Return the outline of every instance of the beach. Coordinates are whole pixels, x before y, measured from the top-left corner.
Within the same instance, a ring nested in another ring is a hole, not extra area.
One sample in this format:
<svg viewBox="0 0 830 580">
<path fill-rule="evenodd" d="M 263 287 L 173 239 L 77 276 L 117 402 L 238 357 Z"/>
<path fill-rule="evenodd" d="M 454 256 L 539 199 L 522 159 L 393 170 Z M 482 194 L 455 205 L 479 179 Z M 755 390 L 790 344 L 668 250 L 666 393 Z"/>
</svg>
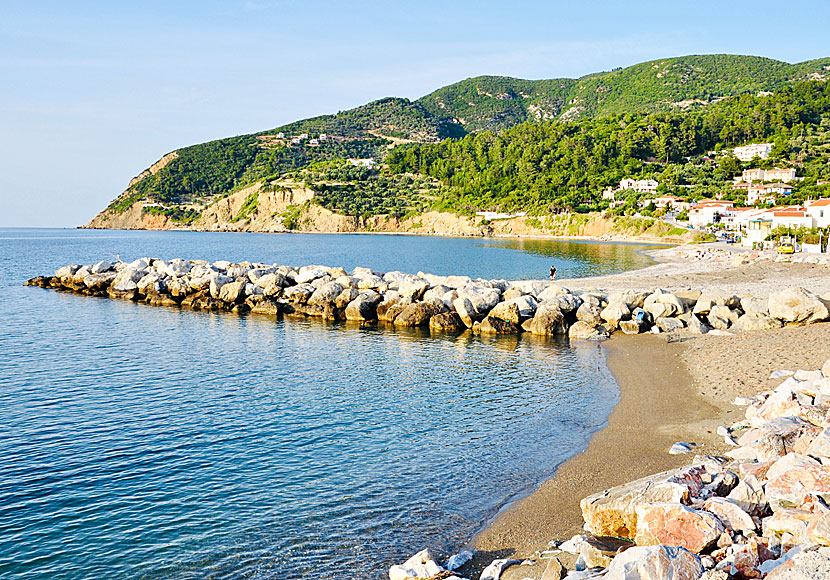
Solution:
<svg viewBox="0 0 830 580">
<path fill-rule="evenodd" d="M 719 455 L 730 449 L 715 432 L 719 425 L 728 425 L 743 418 L 744 408 L 732 404 L 736 397 L 749 397 L 773 388 L 779 381 L 769 379 L 772 371 L 820 368 L 830 357 L 830 321 L 806 326 L 794 326 L 729 335 L 700 335 L 669 339 L 666 335 L 615 335 L 602 345 L 608 366 L 620 389 L 620 401 L 610 416 L 606 427 L 593 436 L 586 450 L 560 466 L 554 475 L 530 495 L 506 507 L 472 542 L 477 554 L 465 573 L 474 578 L 494 558 L 511 558 L 533 562 L 505 569 L 502 579 L 540 578 L 548 561 L 537 557 L 553 541 L 564 541 L 584 531 L 580 502 L 583 497 L 645 476 L 688 464 L 690 455 L 669 455 L 668 450 L 675 441 L 695 442 L 694 454 Z M 825 265 L 777 262 L 770 258 L 741 264 L 741 252 L 724 251 L 717 259 L 687 260 L 689 246 L 649 252 L 659 263 L 641 270 L 600 277 L 562 281 L 568 288 L 586 290 L 652 289 L 658 287 L 673 291 L 696 288 L 762 296 L 789 286 L 803 286 L 818 294 L 830 291 L 830 276 Z M 575 557 L 563 552 L 559 560 L 571 568 Z"/>
</svg>

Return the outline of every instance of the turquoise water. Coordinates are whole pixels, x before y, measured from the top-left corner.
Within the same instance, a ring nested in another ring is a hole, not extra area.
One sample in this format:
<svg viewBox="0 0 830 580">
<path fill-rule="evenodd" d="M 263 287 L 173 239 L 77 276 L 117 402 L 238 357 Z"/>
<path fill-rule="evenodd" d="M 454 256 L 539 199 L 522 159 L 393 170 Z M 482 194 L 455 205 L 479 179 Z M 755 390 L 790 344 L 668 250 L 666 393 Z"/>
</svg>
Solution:
<svg viewBox="0 0 830 580">
<path fill-rule="evenodd" d="M 90 263 L 114 254 L 126 260 L 142 256 L 244 259 L 300 265 L 310 263 L 506 278 L 542 277 L 552 263 L 566 276 L 598 274 L 645 265 L 638 246 L 511 241 L 385 236 L 320 236 L 48 230 L 0 230 L 0 405 L 0 578 L 384 578 L 388 567 L 427 545 L 447 553 L 463 545 L 503 504 L 550 475 L 557 465 L 584 447 L 590 435 L 604 423 L 619 394 L 596 345 L 573 345 L 524 337 L 430 336 L 428 331 L 371 330 L 342 325 L 195 312 L 64 294 L 21 285 L 26 279 L 72 262 Z"/>
</svg>

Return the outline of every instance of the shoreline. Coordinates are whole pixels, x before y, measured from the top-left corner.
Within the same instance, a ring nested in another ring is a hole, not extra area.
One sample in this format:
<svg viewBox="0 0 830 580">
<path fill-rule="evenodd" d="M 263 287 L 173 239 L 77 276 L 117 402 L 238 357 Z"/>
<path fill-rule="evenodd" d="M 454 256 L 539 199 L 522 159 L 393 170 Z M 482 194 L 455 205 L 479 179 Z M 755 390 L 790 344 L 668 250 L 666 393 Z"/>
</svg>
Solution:
<svg viewBox="0 0 830 580">
<path fill-rule="evenodd" d="M 607 425 L 592 435 L 586 450 L 563 463 L 552 476 L 529 495 L 508 506 L 474 537 L 471 543 L 478 557 L 473 560 L 472 571 L 464 570 L 473 577 L 495 557 L 532 558 L 537 551 L 545 550 L 550 540 L 564 540 L 582 532 L 583 521 L 579 503 L 586 495 L 651 474 L 682 466 L 689 460 L 686 455 L 668 455 L 668 448 L 677 440 L 694 440 L 698 445 L 694 452 L 705 454 L 720 452 L 719 437 L 713 434 L 725 409 L 707 400 L 691 388 L 693 380 L 680 356 L 683 343 L 667 343 L 664 337 L 652 335 L 615 336 L 602 345 L 606 363 L 620 390 L 620 399 L 609 416 Z M 503 578 L 539 577 L 543 573 L 545 561 L 537 561 L 535 565 L 516 567 L 505 571 Z M 706 432 L 706 441 L 700 437 Z"/>
</svg>

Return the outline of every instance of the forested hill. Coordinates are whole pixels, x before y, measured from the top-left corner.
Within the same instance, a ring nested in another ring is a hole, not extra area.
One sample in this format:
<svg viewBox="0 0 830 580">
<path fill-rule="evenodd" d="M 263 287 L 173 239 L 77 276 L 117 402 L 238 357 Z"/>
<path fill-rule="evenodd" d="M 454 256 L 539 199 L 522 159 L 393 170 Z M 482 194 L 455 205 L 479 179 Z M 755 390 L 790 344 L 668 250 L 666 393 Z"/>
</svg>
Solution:
<svg viewBox="0 0 830 580">
<path fill-rule="evenodd" d="M 727 55 L 702 55 L 662 59 L 612 71 L 591 74 L 578 79 L 563 79 L 530 81 L 504 77 L 485 76 L 465 80 L 440 89 L 416 101 L 428 112 L 457 120 L 467 132 L 482 130 L 502 130 L 522 122 L 555 119 L 572 120 L 629 112 L 677 109 L 714 101 L 721 97 L 775 90 L 790 83 L 830 78 L 830 57 L 792 65 L 787 63 L 763 57 Z"/>
<path fill-rule="evenodd" d="M 436 143 L 483 131 L 498 133 L 525 122 L 570 121 L 586 122 L 615 115 L 656 112 L 679 114 L 712 107 L 719 100 L 727 96 L 764 94 L 801 81 L 830 79 L 830 57 L 792 65 L 770 59 L 746 56 L 712 55 L 664 59 L 574 79 L 528 81 L 503 77 L 479 77 L 450 85 L 415 101 L 401 98 L 384 98 L 351 110 L 304 120 L 258 133 L 233 137 L 177 149 L 132 180 L 129 186 L 100 216 L 120 215 L 139 202 L 176 220 L 193 219 L 212 203 L 257 182 L 268 184 L 307 168 L 331 181 L 323 164 L 354 158 L 383 160 L 393 147 Z M 338 205 L 332 209 L 367 212 L 392 206 L 382 203 L 352 203 L 346 191 L 337 190 Z M 381 196 L 388 184 L 372 183 L 373 197 Z M 399 200 L 393 207 L 413 205 Z M 420 198 L 419 207 L 433 203 Z M 394 179 L 393 187 L 407 187 Z M 441 173 L 433 166 L 428 173 Z"/>
</svg>

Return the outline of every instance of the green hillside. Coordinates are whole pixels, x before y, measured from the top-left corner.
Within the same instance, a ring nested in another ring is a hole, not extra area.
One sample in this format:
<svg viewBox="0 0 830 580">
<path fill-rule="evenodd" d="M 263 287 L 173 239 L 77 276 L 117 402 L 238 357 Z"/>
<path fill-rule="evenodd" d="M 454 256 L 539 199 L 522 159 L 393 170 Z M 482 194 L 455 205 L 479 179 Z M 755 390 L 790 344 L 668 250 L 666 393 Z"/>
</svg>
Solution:
<svg viewBox="0 0 830 580">
<path fill-rule="evenodd" d="M 714 103 L 725 97 L 777 90 L 805 80 L 830 78 L 830 57 L 792 65 L 770 59 L 746 56 L 710 55 L 663 59 L 613 71 L 593 74 L 580 78 L 531 81 L 502 77 L 476 77 L 445 87 L 416 101 L 400 98 L 384 98 L 350 110 L 303 120 L 263 132 L 222 139 L 179 149 L 167 164 L 141 176 L 105 210 L 111 213 L 122 213 L 140 199 L 158 204 L 153 210 L 173 217 L 198 215 L 198 209 L 256 182 L 273 180 L 315 164 L 351 158 L 384 159 L 392 148 L 414 143 L 426 144 L 423 151 L 437 151 L 435 143 L 468 143 L 497 142 L 501 139 L 490 133 L 478 140 L 463 136 L 485 130 L 500 133 L 528 121 L 543 124 L 546 131 L 562 131 L 574 121 L 585 123 L 582 132 L 603 124 L 591 120 L 658 111 L 675 117 L 715 107 Z M 391 205 L 346 200 L 350 191 L 367 191 L 376 199 L 389 178 L 379 182 L 370 179 L 356 188 L 329 189 L 320 199 L 337 199 L 332 208 L 361 208 L 362 213 L 389 207 L 403 212 L 400 200 Z M 439 165 L 430 165 L 426 173 L 460 192 L 458 180 L 469 179 L 465 187 L 476 188 L 484 177 L 474 173 L 463 178 L 455 169 L 456 181 L 451 183 Z M 549 145 L 533 144 L 532 150 L 557 146 L 547 137 L 541 139 Z M 397 167 L 405 167 L 400 154 L 392 153 Z M 633 160 L 619 171 L 640 167 Z M 585 191 L 589 184 L 581 180 L 578 189 Z M 529 129 L 526 138 L 540 139 Z M 567 187 L 572 180 L 566 180 L 556 187 Z M 393 179 L 396 190 L 401 190 L 399 180 Z M 177 206 L 193 206 L 185 213 Z M 610 147 L 596 142 L 593 146 Z M 723 144 L 735 139 L 725 138 Z"/>
</svg>

